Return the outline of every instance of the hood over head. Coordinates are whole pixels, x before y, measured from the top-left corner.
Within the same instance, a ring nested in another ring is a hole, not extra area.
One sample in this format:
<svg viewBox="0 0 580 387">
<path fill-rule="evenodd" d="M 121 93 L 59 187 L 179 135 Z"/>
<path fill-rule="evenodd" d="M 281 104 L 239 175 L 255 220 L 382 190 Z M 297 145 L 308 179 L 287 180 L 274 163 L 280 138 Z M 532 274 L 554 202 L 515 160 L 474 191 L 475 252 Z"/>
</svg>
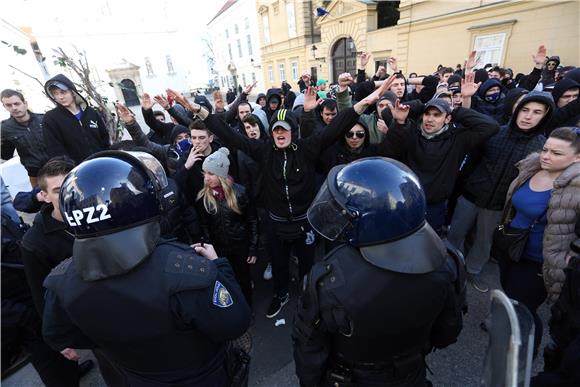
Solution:
<svg viewBox="0 0 580 387">
<path fill-rule="evenodd" d="M 580 89 L 580 84 L 571 79 L 567 78 L 563 78 L 555 84 L 554 89 L 553 87 L 552 95 L 555 103 L 557 104 L 558 101 L 563 94 L 567 91 L 575 88 Z"/>
<path fill-rule="evenodd" d="M 532 102 L 538 102 L 544 104 L 549 108 L 547 113 L 537 126 L 527 132 L 534 133 L 544 133 L 546 124 L 549 121 L 553 114 L 555 109 L 555 104 L 552 96 L 550 93 L 542 91 L 531 91 L 523 98 L 517 106 L 514 112 L 511 120 L 509 124 L 509 127 L 514 130 L 519 130 L 516 124 L 517 116 L 519 112 L 527 103 Z"/>
<path fill-rule="evenodd" d="M 572 79 L 574 81 L 578 83 L 580 83 L 580 67 L 577 67 L 577 68 L 570 70 L 565 74 L 564 78 L 568 79 Z"/>
<path fill-rule="evenodd" d="M 190 134 L 190 132 L 189 128 L 179 124 L 178 124 L 176 125 L 175 125 L 171 132 L 170 138 L 171 142 L 171 144 L 174 144 L 177 136 L 182 133 Z"/>
<path fill-rule="evenodd" d="M 82 110 L 85 110 L 88 106 L 86 99 L 79 93 L 74 84 L 69 78 L 62 74 L 58 74 L 52 78 L 47 81 L 44 86 L 45 92 L 48 97 L 58 106 L 60 106 L 56 100 L 53 97 L 49 89 L 53 87 L 57 87 L 63 90 L 71 90 L 75 98 L 76 103 L 80 106 Z"/>
<path fill-rule="evenodd" d="M 268 90 L 266 94 L 266 99 L 267 103 L 266 108 L 269 108 L 269 104 L 272 99 L 273 98 L 277 98 L 281 103 L 282 90 L 279 88 L 272 88 Z"/>
<path fill-rule="evenodd" d="M 253 113 L 251 113 L 248 115 L 256 119 L 259 128 L 260 134 L 260 140 L 265 139 L 269 137 L 263 122 L 259 115 L 255 114 L 259 109 L 258 109 Z M 241 134 L 247 137 L 247 134 L 244 127 L 244 123 L 242 121 L 240 129 Z"/>
<path fill-rule="evenodd" d="M 267 99 L 266 98 L 266 94 L 262 93 L 260 93 L 257 95 L 256 102 L 257 104 L 258 102 L 261 98 Z"/>
<path fill-rule="evenodd" d="M 522 88 L 517 87 L 519 88 L 514 88 L 508 91 L 504 100 L 504 114 L 511 117 L 512 113 L 513 107 L 516 102 L 520 96 L 527 94 L 530 92 L 526 89 Z"/>
<path fill-rule="evenodd" d="M 474 82 L 477 83 L 482 82 L 482 83 L 488 80 L 489 79 L 489 75 L 487 71 L 484 69 L 479 69 L 475 71 L 475 72 Z"/>
<path fill-rule="evenodd" d="M 501 81 L 497 79 L 493 78 L 487 80 L 482 84 L 477 92 L 478 96 L 482 99 L 485 99 L 485 93 L 491 88 L 496 86 L 500 88 L 500 92 L 501 92 L 502 86 Z"/>
</svg>

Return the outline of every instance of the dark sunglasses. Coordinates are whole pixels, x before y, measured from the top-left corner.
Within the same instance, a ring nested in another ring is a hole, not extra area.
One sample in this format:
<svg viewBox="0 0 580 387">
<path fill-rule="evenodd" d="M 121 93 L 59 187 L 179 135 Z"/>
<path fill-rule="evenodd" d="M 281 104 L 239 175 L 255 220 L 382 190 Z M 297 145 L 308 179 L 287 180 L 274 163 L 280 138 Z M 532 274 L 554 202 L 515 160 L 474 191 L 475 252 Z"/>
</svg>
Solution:
<svg viewBox="0 0 580 387">
<path fill-rule="evenodd" d="M 363 139 L 365 136 L 365 132 L 359 132 L 361 131 L 353 132 L 349 132 L 351 131 L 347 132 L 345 136 L 348 138 L 352 138 L 355 136 L 360 139 Z"/>
</svg>

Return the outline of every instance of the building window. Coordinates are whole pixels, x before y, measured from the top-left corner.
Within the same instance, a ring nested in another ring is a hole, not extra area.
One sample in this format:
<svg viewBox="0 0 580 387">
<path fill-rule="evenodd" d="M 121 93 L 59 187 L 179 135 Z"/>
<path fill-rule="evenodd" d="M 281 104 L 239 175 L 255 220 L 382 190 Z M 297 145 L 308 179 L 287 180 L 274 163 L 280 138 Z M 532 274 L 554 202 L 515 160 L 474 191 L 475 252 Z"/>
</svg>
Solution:
<svg viewBox="0 0 580 387">
<path fill-rule="evenodd" d="M 476 50 L 478 55 L 478 62 L 481 67 L 489 63 L 495 66 L 500 64 L 503 52 L 506 35 L 506 33 L 496 33 L 498 34 L 484 35 L 476 36 L 474 43 L 474 50 Z"/>
<path fill-rule="evenodd" d="M 244 74 L 242 74 L 242 83 L 244 87 L 247 85 L 246 79 L 246 75 Z"/>
<path fill-rule="evenodd" d="M 285 65 L 282 63 L 280 63 L 279 66 L 279 73 L 280 81 L 282 81 L 286 79 L 285 72 Z"/>
<path fill-rule="evenodd" d="M 148 78 L 149 77 L 155 77 L 155 75 L 153 71 L 151 62 L 149 57 L 145 57 L 145 64 Z"/>
<path fill-rule="evenodd" d="M 166 55 L 166 62 L 168 71 L 168 75 L 175 75 L 175 73 L 174 69 L 170 55 Z"/>
<path fill-rule="evenodd" d="M 247 17 L 244 19 L 245 29 L 249 29 L 249 20 Z"/>
<path fill-rule="evenodd" d="M 263 31 L 264 37 L 264 42 L 266 45 L 270 44 L 270 36 L 269 19 L 267 14 L 262 16 Z"/>
<path fill-rule="evenodd" d="M 270 65 L 268 67 L 268 72 L 269 80 L 270 82 L 274 82 L 273 67 L 274 66 Z"/>
<path fill-rule="evenodd" d="M 238 52 L 240 59 L 243 55 L 242 54 L 242 49 L 240 39 L 237 39 L 237 44 Z"/>
<path fill-rule="evenodd" d="M 252 83 L 256 82 L 256 76 L 254 72 L 251 73 Z"/>
<path fill-rule="evenodd" d="M 252 44 L 251 39 L 251 35 L 248 34 L 247 37 L 248 55 L 253 55 Z"/>
<path fill-rule="evenodd" d="M 292 80 L 298 80 L 298 63 L 296 62 L 294 62 L 290 65 L 292 66 L 291 68 L 292 76 Z"/>
<path fill-rule="evenodd" d="M 272 4 L 273 11 L 274 15 L 278 15 L 279 9 L 279 3 L 277 0 L 276 2 Z"/>
<path fill-rule="evenodd" d="M 225 31 L 226 38 L 229 38 L 229 31 L 227 28 Z"/>
<path fill-rule="evenodd" d="M 376 8 L 377 12 L 377 28 L 379 29 L 393 26 L 397 25 L 399 18 L 400 14 L 399 9 L 398 10 L 400 1 L 379 1 Z"/>
<path fill-rule="evenodd" d="M 235 33 L 236 34 L 240 33 L 239 32 L 238 26 L 236 23 L 234 27 Z"/>
<path fill-rule="evenodd" d="M 231 47 L 231 45 L 232 44 L 228 43 L 228 48 L 229 58 L 231 62 L 233 59 Z"/>
<path fill-rule="evenodd" d="M 296 37 L 296 25 L 294 9 L 294 2 L 290 2 L 286 3 L 286 8 L 288 23 L 288 38 L 292 38 Z"/>
</svg>

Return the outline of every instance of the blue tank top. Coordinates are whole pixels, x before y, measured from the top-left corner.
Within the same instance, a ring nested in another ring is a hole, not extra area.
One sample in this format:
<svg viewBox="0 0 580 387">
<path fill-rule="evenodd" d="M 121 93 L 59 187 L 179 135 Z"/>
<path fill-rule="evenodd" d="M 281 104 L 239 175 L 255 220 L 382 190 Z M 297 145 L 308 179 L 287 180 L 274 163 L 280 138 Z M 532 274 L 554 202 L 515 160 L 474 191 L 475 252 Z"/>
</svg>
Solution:
<svg viewBox="0 0 580 387">
<path fill-rule="evenodd" d="M 552 190 L 538 192 L 531 190 L 528 179 L 519 189 L 515 191 L 512 197 L 512 204 L 516 211 L 516 214 L 510 225 L 515 228 L 527 228 L 532 224 L 534 220 L 541 216 L 539 220 L 530 231 L 523 258 L 539 262 L 543 262 L 543 255 L 542 251 L 544 230 L 547 223 L 547 218 L 545 213 L 551 196 Z"/>
</svg>

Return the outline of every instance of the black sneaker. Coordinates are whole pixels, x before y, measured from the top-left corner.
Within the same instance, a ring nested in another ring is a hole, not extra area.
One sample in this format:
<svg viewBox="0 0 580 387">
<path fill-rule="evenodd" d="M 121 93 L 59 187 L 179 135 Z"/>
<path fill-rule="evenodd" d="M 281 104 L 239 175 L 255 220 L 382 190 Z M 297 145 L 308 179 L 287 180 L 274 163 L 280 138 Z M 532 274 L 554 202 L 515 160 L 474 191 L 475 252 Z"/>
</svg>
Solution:
<svg viewBox="0 0 580 387">
<path fill-rule="evenodd" d="M 468 273 L 467 276 L 467 280 L 473 287 L 473 288 L 482 293 L 485 293 L 489 291 L 489 288 L 487 284 L 481 279 L 479 275 Z"/>
<path fill-rule="evenodd" d="M 287 292 L 286 295 L 282 297 L 274 296 L 274 297 L 267 311 L 266 316 L 268 318 L 272 318 L 276 316 L 281 310 L 284 305 L 288 303 L 289 299 L 289 295 Z"/>
</svg>

